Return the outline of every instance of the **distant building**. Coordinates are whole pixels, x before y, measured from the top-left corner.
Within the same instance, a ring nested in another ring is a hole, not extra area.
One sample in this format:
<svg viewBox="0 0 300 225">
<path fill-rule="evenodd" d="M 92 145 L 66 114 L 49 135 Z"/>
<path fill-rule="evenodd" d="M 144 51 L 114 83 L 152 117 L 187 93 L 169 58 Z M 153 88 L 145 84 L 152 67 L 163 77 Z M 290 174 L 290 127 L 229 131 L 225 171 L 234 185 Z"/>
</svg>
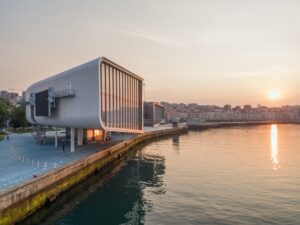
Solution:
<svg viewBox="0 0 300 225">
<path fill-rule="evenodd" d="M 144 125 L 147 126 L 154 126 L 159 125 L 159 124 L 164 122 L 165 120 L 165 107 L 162 105 L 156 102 L 145 102 L 144 105 Z"/>
<path fill-rule="evenodd" d="M 231 110 L 237 111 L 241 111 L 241 106 L 236 106 Z"/>
<path fill-rule="evenodd" d="M 1 91 L 0 92 L 0 97 L 4 98 L 8 98 L 8 92 L 3 90 Z"/>
<path fill-rule="evenodd" d="M 252 108 L 252 106 L 250 105 L 244 105 L 243 110 L 246 112 L 251 112 Z"/>
<path fill-rule="evenodd" d="M 21 95 L 20 97 L 19 94 L 15 92 L 11 92 L 3 90 L 1 91 L 0 92 L 0 97 L 3 98 L 7 99 L 11 104 L 16 104 L 22 101 Z"/>
<path fill-rule="evenodd" d="M 242 110 L 241 106 L 232 107 L 228 104 L 221 107 L 214 105 L 197 105 L 194 103 L 188 105 L 180 103 L 181 104 L 164 102 L 162 103 L 165 107 L 166 121 L 171 122 L 173 118 L 178 118 L 181 122 L 188 121 L 197 121 L 197 123 L 207 121 L 211 122 L 216 121 L 283 121 L 300 122 L 300 106 L 288 106 L 276 107 L 270 108 L 265 106 L 259 105 L 257 107 L 253 107 L 250 105 L 244 105 Z"/>
<path fill-rule="evenodd" d="M 223 107 L 224 111 L 230 111 L 231 109 L 231 105 L 227 104 Z"/>
<path fill-rule="evenodd" d="M 189 105 L 188 103 L 188 108 L 189 110 L 193 110 L 193 111 L 197 110 L 198 106 L 198 104 L 194 103 L 190 103 Z"/>
</svg>

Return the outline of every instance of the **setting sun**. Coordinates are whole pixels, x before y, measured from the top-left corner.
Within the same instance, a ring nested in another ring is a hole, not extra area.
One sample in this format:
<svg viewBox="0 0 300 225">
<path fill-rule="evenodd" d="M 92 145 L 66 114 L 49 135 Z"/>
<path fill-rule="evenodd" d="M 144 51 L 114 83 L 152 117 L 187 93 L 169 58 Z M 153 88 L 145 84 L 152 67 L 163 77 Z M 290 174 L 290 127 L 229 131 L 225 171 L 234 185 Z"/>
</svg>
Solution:
<svg viewBox="0 0 300 225">
<path fill-rule="evenodd" d="M 279 99 L 281 95 L 279 91 L 277 90 L 270 90 L 268 93 L 269 100 L 270 99 L 274 101 Z"/>
</svg>

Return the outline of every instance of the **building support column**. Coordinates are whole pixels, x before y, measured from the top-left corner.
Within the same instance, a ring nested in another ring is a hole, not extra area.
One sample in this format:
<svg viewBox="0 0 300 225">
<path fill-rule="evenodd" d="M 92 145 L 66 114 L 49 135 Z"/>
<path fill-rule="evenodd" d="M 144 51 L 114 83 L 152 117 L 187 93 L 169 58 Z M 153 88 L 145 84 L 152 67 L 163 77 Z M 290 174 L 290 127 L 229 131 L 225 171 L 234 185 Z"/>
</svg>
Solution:
<svg viewBox="0 0 300 225">
<path fill-rule="evenodd" d="M 105 131 L 105 140 L 108 141 L 109 140 L 110 142 L 111 138 L 111 131 Z"/>
<path fill-rule="evenodd" d="M 55 148 L 59 147 L 58 146 L 58 130 L 56 126 L 55 128 Z"/>
<path fill-rule="evenodd" d="M 70 140 L 71 138 L 70 143 L 70 151 L 73 152 L 75 151 L 75 128 L 71 128 L 70 131 Z"/>
<path fill-rule="evenodd" d="M 81 146 L 82 144 L 83 146 L 83 129 L 82 128 L 78 128 L 77 135 L 77 145 Z"/>
<path fill-rule="evenodd" d="M 103 130 L 103 141 L 104 143 L 107 139 L 107 131 Z"/>
</svg>

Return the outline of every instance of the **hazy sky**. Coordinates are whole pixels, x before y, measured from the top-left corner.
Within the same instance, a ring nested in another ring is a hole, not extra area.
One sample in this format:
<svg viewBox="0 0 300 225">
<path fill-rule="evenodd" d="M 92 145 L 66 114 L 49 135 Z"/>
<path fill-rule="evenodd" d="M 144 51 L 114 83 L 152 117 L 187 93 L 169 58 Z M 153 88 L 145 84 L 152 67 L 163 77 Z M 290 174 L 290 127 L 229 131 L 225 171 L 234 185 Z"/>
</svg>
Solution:
<svg viewBox="0 0 300 225">
<path fill-rule="evenodd" d="M 178 102 L 194 102 L 202 104 L 263 104 L 267 105 L 300 104 L 300 0 L 168 0 L 154 0 L 150 1 L 136 0 L 85 1 L 43 0 L 32 1 L 0 0 L 0 89 L 24 89 L 32 83 L 100 56 L 105 56 L 144 78 L 146 85 L 146 100 Z M 268 90 L 278 90 L 281 94 L 281 100 L 271 102 L 267 97 Z"/>
</svg>

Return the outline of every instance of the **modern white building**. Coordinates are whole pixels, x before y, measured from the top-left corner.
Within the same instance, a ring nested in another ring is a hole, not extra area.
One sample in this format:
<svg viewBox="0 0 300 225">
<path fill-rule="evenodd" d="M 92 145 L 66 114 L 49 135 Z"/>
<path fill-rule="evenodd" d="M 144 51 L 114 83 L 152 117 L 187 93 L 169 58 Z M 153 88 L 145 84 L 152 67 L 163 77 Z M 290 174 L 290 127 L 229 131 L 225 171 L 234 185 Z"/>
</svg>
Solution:
<svg viewBox="0 0 300 225">
<path fill-rule="evenodd" d="M 70 128 L 70 135 L 71 151 L 74 151 L 75 140 L 81 146 L 84 138 L 89 139 L 95 139 L 98 134 L 104 134 L 108 131 L 121 132 L 139 133 L 143 132 L 143 105 L 144 99 L 143 92 L 143 78 L 131 72 L 111 61 L 103 57 L 101 57 L 33 84 L 26 91 L 26 118 L 31 124 L 39 125 Z M 78 134 L 75 138 L 75 130 Z"/>
</svg>

